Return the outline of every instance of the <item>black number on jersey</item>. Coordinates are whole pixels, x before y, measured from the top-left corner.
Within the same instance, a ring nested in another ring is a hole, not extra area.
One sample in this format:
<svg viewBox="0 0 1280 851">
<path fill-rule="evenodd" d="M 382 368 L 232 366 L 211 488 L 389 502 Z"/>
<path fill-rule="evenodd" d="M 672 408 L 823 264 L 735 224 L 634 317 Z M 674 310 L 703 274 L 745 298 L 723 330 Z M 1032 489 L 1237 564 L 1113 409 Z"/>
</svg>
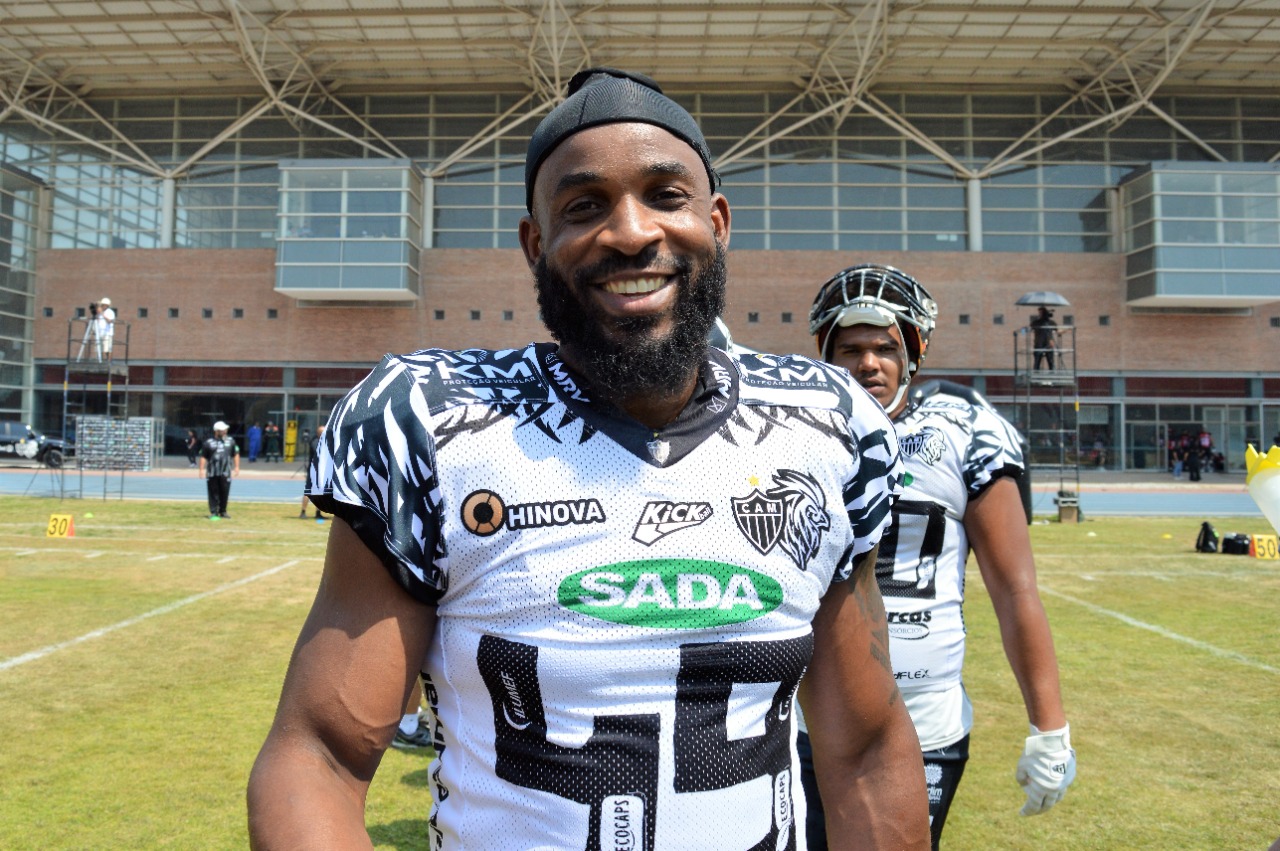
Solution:
<svg viewBox="0 0 1280 851">
<path fill-rule="evenodd" d="M 934 502 L 899 500 L 892 509 L 893 522 L 881 539 L 876 566 L 876 577 L 882 596 L 903 598 L 936 599 L 936 583 L 937 561 L 942 552 L 946 527 L 944 506 Z M 902 548 L 918 546 L 914 557 Z M 896 578 L 895 574 L 908 576 L 902 579 Z"/>
<path fill-rule="evenodd" d="M 477 662 L 493 704 L 496 739 L 496 771 L 500 778 L 522 787 L 544 791 L 591 807 L 586 851 L 602 850 L 601 824 L 604 817 L 620 817 L 622 813 L 604 812 L 606 798 L 617 806 L 625 806 L 639 798 L 642 824 L 634 833 L 643 834 L 643 851 L 654 851 L 660 722 L 658 714 L 596 716 L 592 735 L 580 749 L 548 743 L 545 714 L 537 673 L 538 647 L 487 635 L 481 637 Z"/>
<path fill-rule="evenodd" d="M 813 633 L 795 639 L 682 645 L 677 687 L 674 745 L 676 767 L 674 785 L 678 793 L 723 789 L 764 776 L 771 778 L 773 791 L 773 820 L 771 830 L 751 851 L 783 848 L 796 851 L 795 819 L 791 791 L 790 731 L 795 691 L 813 653 Z M 760 735 L 728 739 L 728 712 L 734 684 L 777 684 Z M 780 832 L 787 831 L 785 845 L 778 842 Z"/>
<path fill-rule="evenodd" d="M 765 775 L 772 780 L 772 830 L 750 850 L 797 849 L 790 770 L 790 733 L 795 691 L 812 654 L 813 639 L 812 635 L 781 641 L 729 642 L 683 645 L 677 683 L 674 741 L 676 793 L 721 790 Z M 660 721 L 657 714 L 595 716 L 592 736 L 579 749 L 549 743 L 537 669 L 538 647 L 487 635 L 481 638 L 477 662 L 493 704 L 497 776 L 518 786 L 547 792 L 591 807 L 586 851 L 623 847 L 611 841 L 640 808 L 640 825 L 631 835 L 643 834 L 638 848 L 654 851 Z M 734 683 L 776 685 L 762 734 L 729 740 L 728 715 Z M 778 845 L 778 835 L 787 830 L 785 845 Z"/>
</svg>

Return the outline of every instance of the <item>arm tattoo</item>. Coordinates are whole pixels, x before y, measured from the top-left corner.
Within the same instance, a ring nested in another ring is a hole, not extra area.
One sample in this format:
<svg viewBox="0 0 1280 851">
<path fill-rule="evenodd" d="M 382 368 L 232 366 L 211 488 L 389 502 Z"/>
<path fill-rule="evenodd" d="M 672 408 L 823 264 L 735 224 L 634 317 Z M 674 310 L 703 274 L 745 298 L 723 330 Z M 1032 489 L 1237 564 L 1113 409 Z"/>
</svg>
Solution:
<svg viewBox="0 0 1280 851">
<path fill-rule="evenodd" d="M 875 575 L 875 569 L 878 553 L 878 546 L 865 555 L 854 567 L 851 579 L 853 596 L 862 617 L 867 623 L 871 637 L 870 654 L 882 665 L 892 680 L 893 670 L 889 650 L 889 638 L 886 613 Z M 895 686 L 890 697 L 891 706 L 897 699 L 898 691 Z"/>
</svg>

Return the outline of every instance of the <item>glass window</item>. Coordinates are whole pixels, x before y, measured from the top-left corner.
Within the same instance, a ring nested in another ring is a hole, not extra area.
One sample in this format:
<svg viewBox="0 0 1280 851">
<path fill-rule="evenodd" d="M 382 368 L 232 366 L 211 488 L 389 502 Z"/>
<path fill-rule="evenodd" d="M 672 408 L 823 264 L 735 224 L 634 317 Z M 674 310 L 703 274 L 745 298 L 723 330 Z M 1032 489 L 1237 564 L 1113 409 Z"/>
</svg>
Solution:
<svg viewBox="0 0 1280 851">
<path fill-rule="evenodd" d="M 904 187 L 898 186 L 840 186 L 838 192 L 839 204 L 844 207 L 864 207 L 901 208 L 903 204 Z"/>
<path fill-rule="evenodd" d="M 1165 220 L 1160 223 L 1161 242 L 1170 243 L 1218 243 L 1218 223 L 1214 221 L 1191 221 Z"/>
<path fill-rule="evenodd" d="M 1217 197 L 1212 195 L 1187 195 L 1163 194 L 1159 196 L 1160 216 L 1168 218 L 1216 218 L 1218 214 L 1217 209 Z"/>
<path fill-rule="evenodd" d="M 901 233 L 843 233 L 839 235 L 838 248 L 843 251 L 899 251 L 905 249 L 905 235 Z"/>
<path fill-rule="evenodd" d="M 830 185 L 817 185 L 795 186 L 777 185 L 771 188 L 771 204 L 775 207 L 794 207 L 822 205 L 829 207 L 832 201 L 833 191 Z"/>
<path fill-rule="evenodd" d="M 857 210 L 839 210 L 838 226 L 841 231 L 882 231 L 901 230 L 904 224 L 903 217 L 903 211 L 894 209 L 867 209 Z"/>
</svg>

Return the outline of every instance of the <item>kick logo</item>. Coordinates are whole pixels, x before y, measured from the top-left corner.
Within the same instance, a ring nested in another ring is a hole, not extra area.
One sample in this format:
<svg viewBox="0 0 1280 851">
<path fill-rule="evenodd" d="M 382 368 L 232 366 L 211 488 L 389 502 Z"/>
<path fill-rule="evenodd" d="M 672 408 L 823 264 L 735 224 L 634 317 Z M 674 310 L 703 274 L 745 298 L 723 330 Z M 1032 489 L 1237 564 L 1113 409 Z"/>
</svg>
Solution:
<svg viewBox="0 0 1280 851">
<path fill-rule="evenodd" d="M 704 502 L 649 501 L 645 506 L 633 533 L 633 540 L 649 546 L 664 537 L 680 530 L 699 525 L 713 515 L 711 504 Z"/>
<path fill-rule="evenodd" d="M 781 469 L 773 474 L 774 487 L 763 493 L 757 488 L 744 498 L 730 498 L 733 515 L 738 528 L 761 555 L 766 555 L 776 546 L 780 546 L 800 570 L 806 570 L 808 561 L 818 552 L 823 531 L 830 529 L 830 520 L 825 509 L 825 496 L 820 486 L 812 477 L 794 470 Z"/>
</svg>

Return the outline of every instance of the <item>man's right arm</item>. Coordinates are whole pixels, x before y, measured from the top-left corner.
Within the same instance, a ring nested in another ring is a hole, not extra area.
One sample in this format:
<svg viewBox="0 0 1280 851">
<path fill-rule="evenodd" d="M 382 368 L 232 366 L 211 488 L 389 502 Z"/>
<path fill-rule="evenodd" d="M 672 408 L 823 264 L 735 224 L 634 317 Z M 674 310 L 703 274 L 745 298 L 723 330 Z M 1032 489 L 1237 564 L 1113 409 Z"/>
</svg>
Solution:
<svg viewBox="0 0 1280 851">
<path fill-rule="evenodd" d="M 813 751 L 815 770 L 824 806 L 830 848 L 864 848 L 925 849 L 929 846 L 928 807 L 919 740 L 897 688 L 890 659 L 887 617 L 873 571 L 878 550 L 874 549 L 857 563 L 851 580 L 833 585 L 824 597 L 813 625 L 815 646 L 812 662 L 801 684 L 800 696 Z"/>
<path fill-rule="evenodd" d="M 364 823 L 365 795 L 382 755 L 392 737 L 431 640 L 435 625 L 435 609 L 418 602 L 396 584 L 387 570 L 344 521 L 334 517 L 320 588 L 293 652 L 274 722 L 252 770 L 248 790 L 249 838 L 253 849 L 302 848 L 372 848 Z"/>
</svg>

